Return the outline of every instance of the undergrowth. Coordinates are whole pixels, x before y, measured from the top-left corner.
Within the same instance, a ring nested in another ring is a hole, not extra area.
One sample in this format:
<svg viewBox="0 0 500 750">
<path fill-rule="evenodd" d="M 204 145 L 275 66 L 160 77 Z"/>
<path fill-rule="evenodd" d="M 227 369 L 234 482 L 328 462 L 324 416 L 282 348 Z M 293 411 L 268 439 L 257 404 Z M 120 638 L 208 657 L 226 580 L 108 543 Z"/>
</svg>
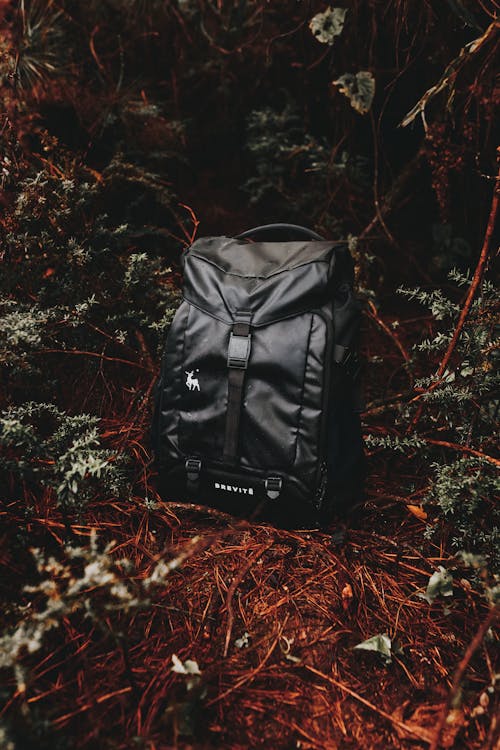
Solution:
<svg viewBox="0 0 500 750">
<path fill-rule="evenodd" d="M 265 740 L 271 748 L 432 747 L 492 748 L 496 740 L 495 614 L 498 600 L 498 291 L 491 274 L 494 227 L 498 212 L 494 80 L 499 27 L 489 2 L 350 3 L 348 8 L 296 2 L 189 2 L 8 0 L 1 8 L 0 83 L 3 107 L 0 124 L 0 592 L 3 612 L 0 627 L 0 747 L 10 750 L 50 747 L 184 747 L 196 742 L 238 748 Z M 365 433 L 370 470 L 361 517 L 323 531 L 286 532 L 163 501 L 155 492 L 148 433 L 152 392 L 166 333 L 181 297 L 181 253 L 197 233 L 231 235 L 247 224 L 272 220 L 308 224 L 327 237 L 348 237 L 365 303 Z"/>
</svg>

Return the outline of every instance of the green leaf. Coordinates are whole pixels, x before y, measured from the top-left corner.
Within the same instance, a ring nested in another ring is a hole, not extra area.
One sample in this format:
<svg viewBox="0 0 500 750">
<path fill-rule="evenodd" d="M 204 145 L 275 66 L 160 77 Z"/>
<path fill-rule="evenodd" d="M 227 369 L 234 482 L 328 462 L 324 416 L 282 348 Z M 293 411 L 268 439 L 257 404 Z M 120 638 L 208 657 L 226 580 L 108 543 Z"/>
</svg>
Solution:
<svg viewBox="0 0 500 750">
<path fill-rule="evenodd" d="M 430 604 L 440 595 L 445 597 L 449 597 L 453 595 L 453 580 L 452 576 L 443 566 L 439 566 L 439 569 L 430 576 L 425 594 L 418 595 Z"/>
<path fill-rule="evenodd" d="M 338 87 L 340 92 L 348 97 L 353 108 L 359 113 L 363 115 L 367 113 L 371 107 L 375 93 L 375 80 L 371 72 L 367 71 L 360 71 L 355 74 L 346 73 L 332 83 Z"/>
<path fill-rule="evenodd" d="M 354 650 L 376 651 L 381 656 L 386 664 L 390 664 L 392 660 L 392 644 L 391 640 L 387 634 L 378 634 L 354 646 Z"/>
</svg>

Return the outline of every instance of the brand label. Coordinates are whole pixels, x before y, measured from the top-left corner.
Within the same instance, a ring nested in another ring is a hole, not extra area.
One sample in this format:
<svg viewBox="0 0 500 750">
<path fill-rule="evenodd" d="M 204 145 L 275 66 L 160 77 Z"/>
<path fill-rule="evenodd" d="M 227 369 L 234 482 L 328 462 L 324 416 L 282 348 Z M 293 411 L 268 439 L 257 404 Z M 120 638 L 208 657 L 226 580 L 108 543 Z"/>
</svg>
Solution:
<svg viewBox="0 0 500 750">
<path fill-rule="evenodd" d="M 199 372 L 199 369 L 191 371 L 185 371 L 186 376 L 186 385 L 190 391 L 200 391 L 200 386 L 198 378 L 194 376 L 195 372 Z"/>
<path fill-rule="evenodd" d="M 239 494 L 244 494 L 253 495 L 254 493 L 253 488 L 249 487 L 243 487 L 215 482 L 214 485 L 216 489 Z"/>
</svg>

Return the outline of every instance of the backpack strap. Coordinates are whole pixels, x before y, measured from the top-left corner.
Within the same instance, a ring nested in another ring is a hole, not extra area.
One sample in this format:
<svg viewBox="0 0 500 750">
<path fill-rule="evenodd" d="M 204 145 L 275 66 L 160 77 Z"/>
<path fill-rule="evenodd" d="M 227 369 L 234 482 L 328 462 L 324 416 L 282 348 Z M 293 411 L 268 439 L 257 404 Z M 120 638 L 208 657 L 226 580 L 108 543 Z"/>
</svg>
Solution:
<svg viewBox="0 0 500 750">
<path fill-rule="evenodd" d="M 236 461 L 238 454 L 239 432 L 244 383 L 251 347 L 251 323 L 252 313 L 245 311 L 237 311 L 234 317 L 234 322 L 230 335 L 227 358 L 228 374 L 228 397 L 225 432 L 224 449 L 224 460 L 232 463 Z"/>
</svg>

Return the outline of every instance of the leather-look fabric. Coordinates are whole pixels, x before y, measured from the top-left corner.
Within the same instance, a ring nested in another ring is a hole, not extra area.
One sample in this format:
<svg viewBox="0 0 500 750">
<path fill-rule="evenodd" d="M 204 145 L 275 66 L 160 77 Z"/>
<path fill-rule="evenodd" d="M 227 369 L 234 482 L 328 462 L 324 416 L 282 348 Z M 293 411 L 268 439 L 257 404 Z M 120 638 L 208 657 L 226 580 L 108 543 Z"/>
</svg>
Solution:
<svg viewBox="0 0 500 750">
<path fill-rule="evenodd" d="M 331 284 L 336 257 L 335 247 L 340 252 L 345 251 L 345 243 L 319 242 L 286 242 L 249 243 L 227 238 L 206 238 L 195 241 L 184 257 L 185 298 L 195 306 L 224 322 L 232 324 L 234 311 L 243 309 L 253 311 L 252 325 L 259 327 L 313 308 L 321 297 L 326 298 Z"/>
<path fill-rule="evenodd" d="M 163 493 L 171 498 L 221 504 L 232 512 L 247 512 L 258 503 L 273 504 L 286 514 L 293 508 L 302 510 L 305 519 L 342 500 L 335 496 L 335 476 L 342 477 L 343 487 L 347 487 L 339 460 L 346 464 L 346 452 L 359 477 L 363 451 L 359 423 L 350 400 L 352 384 L 348 378 L 340 377 L 334 355 L 335 343 L 353 347 L 359 323 L 359 306 L 352 293 L 352 262 L 345 243 L 320 241 L 249 243 L 224 236 L 199 239 L 184 253 L 184 299 L 175 316 L 166 341 L 156 395 L 153 422 L 153 441 Z M 224 452 L 228 402 L 230 366 L 245 368 L 238 406 L 236 457 L 230 462 Z M 230 338 L 235 322 L 243 317 L 250 321 L 248 346 L 234 341 L 231 348 L 248 356 L 228 361 Z M 196 496 L 188 496 L 185 467 L 187 459 L 196 459 L 200 465 Z M 335 330 L 336 312 L 342 341 L 338 341 Z M 344 488 L 344 500 L 355 501 Z M 344 432 L 348 443 L 342 445 Z"/>
</svg>

